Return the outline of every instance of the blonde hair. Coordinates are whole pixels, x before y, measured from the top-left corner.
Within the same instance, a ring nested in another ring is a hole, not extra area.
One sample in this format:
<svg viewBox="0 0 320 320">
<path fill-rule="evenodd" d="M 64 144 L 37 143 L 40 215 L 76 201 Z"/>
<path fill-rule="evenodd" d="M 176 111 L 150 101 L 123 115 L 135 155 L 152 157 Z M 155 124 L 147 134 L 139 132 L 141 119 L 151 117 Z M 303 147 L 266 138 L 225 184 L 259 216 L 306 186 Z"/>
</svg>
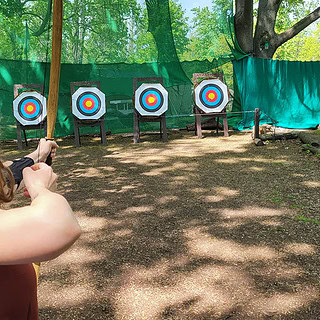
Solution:
<svg viewBox="0 0 320 320">
<path fill-rule="evenodd" d="M 13 175 L 11 171 L 8 167 L 4 166 L 2 162 L 0 160 L 0 203 L 3 202 L 10 202 L 13 198 L 14 185 L 15 185 L 14 179 Z"/>
</svg>

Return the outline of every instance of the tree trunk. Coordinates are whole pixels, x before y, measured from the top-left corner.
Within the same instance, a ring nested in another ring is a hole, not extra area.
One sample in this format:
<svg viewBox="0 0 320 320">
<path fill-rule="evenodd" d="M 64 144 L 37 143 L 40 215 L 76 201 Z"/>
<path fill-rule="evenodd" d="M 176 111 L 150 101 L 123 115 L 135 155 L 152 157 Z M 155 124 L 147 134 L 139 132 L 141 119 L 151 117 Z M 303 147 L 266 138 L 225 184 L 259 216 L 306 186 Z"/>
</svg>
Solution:
<svg viewBox="0 0 320 320">
<path fill-rule="evenodd" d="M 236 4 L 234 20 L 235 19 L 234 25 L 235 23 L 235 30 L 236 38 L 240 47 L 244 52 L 249 53 L 253 53 L 253 0 L 237 0 L 235 4 Z"/>
<path fill-rule="evenodd" d="M 236 7 L 235 18 L 235 32 L 237 40 L 242 50 L 247 53 L 252 54 L 256 57 L 263 58 L 272 58 L 277 48 L 298 34 L 313 22 L 320 18 L 320 6 L 316 9 L 287 30 L 278 35 L 275 31 L 275 24 L 278 11 L 283 0 L 260 0 L 259 3 L 256 27 L 255 28 L 254 37 L 252 36 L 253 14 L 253 0 L 235 0 Z"/>
<path fill-rule="evenodd" d="M 260 0 L 259 3 L 257 21 L 253 43 L 254 56 L 262 58 L 271 58 L 278 47 L 276 39 L 276 34 L 274 29 L 277 15 L 282 0 Z"/>
</svg>

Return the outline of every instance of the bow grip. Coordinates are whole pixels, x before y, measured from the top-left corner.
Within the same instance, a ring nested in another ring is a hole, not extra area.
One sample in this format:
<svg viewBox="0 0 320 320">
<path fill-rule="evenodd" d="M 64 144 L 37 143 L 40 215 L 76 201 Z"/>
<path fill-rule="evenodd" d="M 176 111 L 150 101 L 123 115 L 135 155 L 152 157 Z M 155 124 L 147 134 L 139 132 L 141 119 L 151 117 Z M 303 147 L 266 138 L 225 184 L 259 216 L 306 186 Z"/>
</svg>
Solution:
<svg viewBox="0 0 320 320">
<path fill-rule="evenodd" d="M 52 165 L 52 161 L 51 152 L 47 157 L 46 161 L 44 162 L 48 165 L 51 166 Z M 47 138 L 46 137 L 47 142 L 48 140 L 52 141 L 55 139 Z"/>
</svg>

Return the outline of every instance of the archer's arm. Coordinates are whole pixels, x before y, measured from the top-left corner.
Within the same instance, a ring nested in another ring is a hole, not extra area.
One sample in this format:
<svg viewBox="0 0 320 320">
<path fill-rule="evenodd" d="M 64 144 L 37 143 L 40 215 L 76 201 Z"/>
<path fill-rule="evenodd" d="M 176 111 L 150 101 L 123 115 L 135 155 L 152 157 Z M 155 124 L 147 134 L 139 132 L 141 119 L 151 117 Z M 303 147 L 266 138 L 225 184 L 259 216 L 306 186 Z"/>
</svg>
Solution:
<svg viewBox="0 0 320 320">
<path fill-rule="evenodd" d="M 52 181 L 57 179 L 52 174 L 52 169 L 45 164 L 41 164 L 38 170 L 34 171 L 30 168 L 25 169 L 24 174 L 24 179 L 32 200 L 32 202 L 30 206 L 8 210 L 0 210 L 0 265 L 30 263 L 36 261 L 45 261 L 53 259 L 57 257 L 69 248 L 79 237 L 81 233 L 80 227 L 73 214 L 72 210 L 67 201 L 63 196 L 48 190 Z"/>
<path fill-rule="evenodd" d="M 11 161 L 7 161 L 3 164 L 9 168 L 13 174 L 15 181 L 15 191 L 23 186 L 23 182 L 21 185 L 22 179 L 22 172 L 24 168 L 29 167 L 37 163 L 45 162 L 48 156 L 50 155 L 53 161 L 55 157 L 57 146 L 56 142 L 47 140 L 43 138 L 39 141 L 37 149 L 22 158 Z"/>
<path fill-rule="evenodd" d="M 30 153 L 25 156 L 24 157 L 32 159 L 34 163 L 45 162 L 49 154 L 53 159 L 55 158 L 56 150 L 58 147 L 57 143 L 53 141 L 47 140 L 45 138 L 41 138 L 39 142 L 37 149 Z M 14 162 L 12 161 L 7 161 L 3 163 L 3 164 L 8 167 Z"/>
</svg>

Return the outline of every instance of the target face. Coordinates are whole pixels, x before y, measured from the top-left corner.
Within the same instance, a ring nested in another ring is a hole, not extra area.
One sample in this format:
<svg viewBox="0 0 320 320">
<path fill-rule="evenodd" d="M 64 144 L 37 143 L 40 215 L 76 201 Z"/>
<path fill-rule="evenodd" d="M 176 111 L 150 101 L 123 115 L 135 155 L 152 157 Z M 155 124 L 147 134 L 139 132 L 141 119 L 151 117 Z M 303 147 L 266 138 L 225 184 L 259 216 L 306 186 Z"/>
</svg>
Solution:
<svg viewBox="0 0 320 320">
<path fill-rule="evenodd" d="M 221 112 L 226 106 L 229 100 L 228 93 L 228 89 L 226 85 L 218 79 L 213 79 L 209 80 L 203 80 L 195 89 L 195 101 L 196 105 L 206 113 L 215 112 Z"/>
<path fill-rule="evenodd" d="M 105 95 L 98 88 L 94 87 L 80 87 L 72 96 L 72 112 L 77 118 L 82 119 L 98 119 L 102 117 L 106 112 L 105 101 Z"/>
<path fill-rule="evenodd" d="M 47 115 L 46 104 L 46 98 L 36 91 L 32 92 L 22 92 L 13 102 L 13 112 L 16 119 L 18 121 L 23 125 L 36 125 L 40 123 L 44 120 Z"/>
<path fill-rule="evenodd" d="M 164 87 L 160 84 L 156 83 L 144 83 L 136 90 L 135 95 L 135 108 L 141 115 L 152 116 L 159 116 L 168 110 L 168 93 Z"/>
</svg>

